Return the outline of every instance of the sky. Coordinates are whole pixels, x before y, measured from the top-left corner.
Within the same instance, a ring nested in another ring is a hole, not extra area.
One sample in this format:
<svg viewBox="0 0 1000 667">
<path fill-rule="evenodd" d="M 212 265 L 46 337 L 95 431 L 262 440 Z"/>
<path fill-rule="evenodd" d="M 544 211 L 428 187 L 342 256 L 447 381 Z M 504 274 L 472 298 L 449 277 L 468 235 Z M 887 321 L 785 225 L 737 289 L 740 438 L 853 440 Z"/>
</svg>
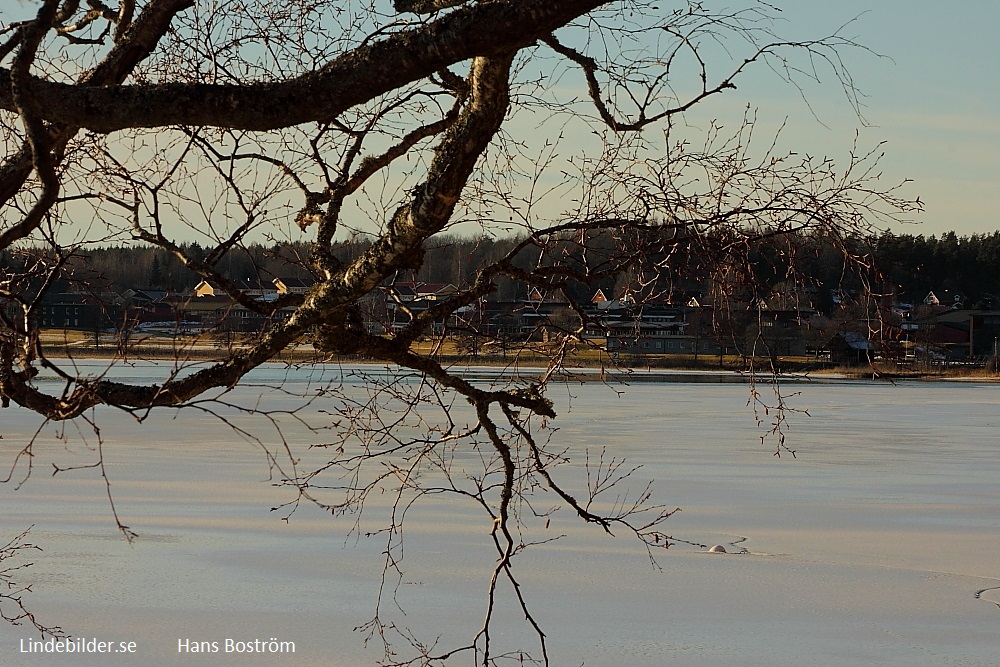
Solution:
<svg viewBox="0 0 1000 667">
<path fill-rule="evenodd" d="M 1000 58 L 1000 42 L 995 35 L 1000 22 L 1000 3 L 995 0 L 895 0 L 823 2 L 806 0 L 782 3 L 787 23 L 781 31 L 792 36 L 820 36 L 857 17 L 843 32 L 885 57 L 858 52 L 844 53 L 855 83 L 865 94 L 863 114 L 870 126 L 860 128 L 861 143 L 886 142 L 883 174 L 886 181 L 913 179 L 904 192 L 925 203 L 925 212 L 915 218 L 918 224 L 893 228 L 900 233 L 937 235 L 953 229 L 959 236 L 1000 230 L 1000 78 L 996 68 Z M 790 122 L 785 139 L 807 149 L 833 156 L 840 155 L 859 123 L 835 86 L 828 82 L 807 94 L 822 125 L 816 122 L 791 90 L 783 92 L 765 83 L 759 89 L 762 95 L 787 96 Z M 759 98 L 753 100 L 764 108 L 776 100 Z"/>
<path fill-rule="evenodd" d="M 741 116 L 747 104 L 759 111 L 759 126 L 764 134 L 784 124 L 780 148 L 845 161 L 857 130 L 861 149 L 872 148 L 884 141 L 885 156 L 881 163 L 885 186 L 911 179 L 901 194 L 924 202 L 925 212 L 913 216 L 914 223 L 894 226 L 892 230 L 900 233 L 938 235 L 950 230 L 962 235 L 1000 231 L 1000 79 L 995 68 L 1000 59 L 1000 42 L 994 34 L 1000 23 L 1000 0 L 836 0 L 778 0 L 784 19 L 775 30 L 788 40 L 825 37 L 842 26 L 842 34 L 868 47 L 879 55 L 859 49 L 841 51 L 855 84 L 864 95 L 863 125 L 831 75 L 805 91 L 808 106 L 793 87 L 781 82 L 765 67 L 756 67 L 739 80 L 739 88 L 697 105 L 704 118 Z M 751 5 L 755 0 L 709 0 L 713 9 Z M 0 0 L 0 11 L 25 5 Z"/>
</svg>

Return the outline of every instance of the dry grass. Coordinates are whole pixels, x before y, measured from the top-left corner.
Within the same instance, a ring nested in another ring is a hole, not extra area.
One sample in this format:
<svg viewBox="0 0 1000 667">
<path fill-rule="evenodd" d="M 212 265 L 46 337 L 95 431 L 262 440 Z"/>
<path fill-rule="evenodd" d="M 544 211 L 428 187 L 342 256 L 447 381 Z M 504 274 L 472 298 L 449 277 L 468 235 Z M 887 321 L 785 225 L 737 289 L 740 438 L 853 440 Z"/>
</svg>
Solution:
<svg viewBox="0 0 1000 667">
<path fill-rule="evenodd" d="M 879 361 L 870 365 L 854 366 L 840 366 L 825 368 L 816 373 L 821 374 L 834 374 L 845 377 L 859 379 L 884 379 L 888 380 L 907 379 L 972 379 L 986 381 L 1000 381 L 1000 374 L 983 366 L 954 364 L 929 366 Z"/>
</svg>

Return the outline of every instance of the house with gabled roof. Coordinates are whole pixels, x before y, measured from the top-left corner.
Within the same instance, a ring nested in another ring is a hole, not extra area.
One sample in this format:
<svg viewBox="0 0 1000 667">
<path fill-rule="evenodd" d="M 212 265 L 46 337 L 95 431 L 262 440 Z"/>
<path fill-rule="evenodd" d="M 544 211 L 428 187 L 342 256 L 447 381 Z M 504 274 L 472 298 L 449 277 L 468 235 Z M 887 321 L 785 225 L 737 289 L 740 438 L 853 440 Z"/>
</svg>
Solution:
<svg viewBox="0 0 1000 667">
<path fill-rule="evenodd" d="M 269 282 L 253 278 L 241 279 L 234 281 L 235 287 L 247 295 L 257 297 L 278 294 L 305 293 L 316 281 L 293 278 L 282 278 L 278 277 Z M 219 285 L 212 281 L 202 280 L 194 287 L 193 292 L 196 296 L 219 296 L 226 293 Z"/>
<path fill-rule="evenodd" d="M 963 308 L 966 301 L 965 295 L 961 292 L 953 292 L 949 290 L 939 290 L 938 292 L 930 291 L 923 301 L 924 305 L 931 306 L 943 306 L 954 309 L 958 309 Z"/>
<path fill-rule="evenodd" d="M 412 281 L 397 281 L 383 289 L 394 295 L 401 301 L 436 301 L 447 297 L 456 292 L 457 288 L 452 283 L 432 283 Z"/>
<path fill-rule="evenodd" d="M 608 302 L 609 300 L 602 289 L 597 289 L 591 300 L 591 304 L 599 304 Z"/>
<path fill-rule="evenodd" d="M 834 364 L 850 366 L 869 364 L 880 347 L 871 341 L 869 333 L 860 331 L 838 331 L 833 336 L 824 346 L 829 350 L 830 360 Z"/>
<path fill-rule="evenodd" d="M 688 332 L 687 307 L 660 303 L 647 303 L 637 302 L 632 294 L 626 293 L 620 298 L 595 302 L 596 308 L 591 312 L 586 334 L 593 338 L 605 338 L 605 349 L 615 355 L 620 353 L 644 355 L 653 354 L 718 354 L 720 346 L 714 336 L 700 335 L 702 331 Z"/>
<path fill-rule="evenodd" d="M 311 279 L 293 278 L 285 278 L 277 277 L 272 281 L 278 294 L 302 294 L 308 291 L 315 284 L 315 280 Z"/>
<path fill-rule="evenodd" d="M 193 289 L 193 294 L 198 297 L 212 297 L 221 295 L 225 293 L 220 286 L 213 282 L 205 280 L 201 280 Z"/>
<path fill-rule="evenodd" d="M 411 320 L 411 313 L 415 315 L 428 309 L 436 302 L 445 299 L 459 290 L 451 283 L 430 283 L 410 281 L 397 281 L 381 288 L 386 297 L 386 325 L 395 330 L 399 330 L 406 326 Z M 435 330 L 443 330 L 444 322 L 435 323 Z"/>
</svg>

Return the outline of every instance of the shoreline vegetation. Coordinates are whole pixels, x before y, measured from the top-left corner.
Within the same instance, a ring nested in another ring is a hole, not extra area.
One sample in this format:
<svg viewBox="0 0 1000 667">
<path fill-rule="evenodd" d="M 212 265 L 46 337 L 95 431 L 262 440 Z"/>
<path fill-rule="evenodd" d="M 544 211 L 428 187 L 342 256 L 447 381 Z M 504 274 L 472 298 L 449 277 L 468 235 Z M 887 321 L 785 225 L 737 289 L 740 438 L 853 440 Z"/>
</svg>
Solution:
<svg viewBox="0 0 1000 667">
<path fill-rule="evenodd" d="M 622 381 L 631 382 L 688 381 L 743 382 L 753 377 L 758 381 L 776 377 L 782 380 L 834 379 L 839 380 L 949 380 L 1000 382 L 1000 372 L 979 365 L 926 363 L 916 359 L 906 363 L 883 360 L 856 366 L 838 366 L 819 358 L 805 356 L 769 358 L 761 357 L 690 355 L 648 355 L 624 356 L 616 362 L 608 353 L 598 349 L 580 350 L 568 358 L 563 378 L 572 381 Z M 126 361 L 169 361 L 212 362 L 224 360 L 241 347 L 238 341 L 222 341 L 216 336 L 174 337 L 147 337 L 124 346 L 115 336 L 102 337 L 95 343 L 94 334 L 61 331 L 43 334 L 43 352 L 51 358 L 101 359 Z M 460 353 L 448 341 L 418 342 L 419 351 L 450 367 L 496 367 L 515 370 L 521 375 L 544 366 L 548 358 L 544 352 L 530 347 L 472 355 Z M 328 355 L 316 350 L 308 342 L 283 351 L 272 360 L 279 363 L 304 364 L 355 364 L 380 363 L 362 356 Z"/>
</svg>

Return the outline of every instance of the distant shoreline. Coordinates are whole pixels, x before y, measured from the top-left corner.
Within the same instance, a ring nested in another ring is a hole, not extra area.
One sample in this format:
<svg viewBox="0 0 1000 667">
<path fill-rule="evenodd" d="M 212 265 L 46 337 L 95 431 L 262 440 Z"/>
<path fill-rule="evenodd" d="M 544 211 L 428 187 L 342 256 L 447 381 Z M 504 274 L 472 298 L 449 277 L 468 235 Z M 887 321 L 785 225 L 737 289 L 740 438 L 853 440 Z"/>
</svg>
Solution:
<svg viewBox="0 0 1000 667">
<path fill-rule="evenodd" d="M 981 368 L 957 367 L 921 370 L 907 369 L 874 369 L 867 366 L 827 368 L 814 368 L 800 362 L 782 362 L 782 368 L 776 374 L 764 366 L 753 370 L 719 366 L 681 364 L 674 366 L 647 364 L 643 366 L 619 367 L 603 364 L 598 360 L 582 359 L 555 376 L 559 380 L 577 382 L 648 383 L 665 382 L 724 383 L 772 382 L 776 378 L 779 382 L 928 381 L 950 381 L 1000 383 L 1000 375 L 991 374 Z M 45 354 L 53 359 L 141 361 L 165 361 L 216 362 L 227 358 L 226 350 L 203 346 L 190 346 L 146 345 L 131 347 L 125 356 L 113 345 L 96 348 L 89 346 L 45 346 Z M 448 367 L 515 369 L 522 376 L 544 371 L 544 356 L 521 354 L 472 357 L 438 356 L 436 360 Z M 270 361 L 274 363 L 309 364 L 380 364 L 385 363 L 362 357 L 327 357 L 306 346 L 282 351 Z M 663 364 L 663 359 L 652 359 L 647 361 Z"/>
</svg>

